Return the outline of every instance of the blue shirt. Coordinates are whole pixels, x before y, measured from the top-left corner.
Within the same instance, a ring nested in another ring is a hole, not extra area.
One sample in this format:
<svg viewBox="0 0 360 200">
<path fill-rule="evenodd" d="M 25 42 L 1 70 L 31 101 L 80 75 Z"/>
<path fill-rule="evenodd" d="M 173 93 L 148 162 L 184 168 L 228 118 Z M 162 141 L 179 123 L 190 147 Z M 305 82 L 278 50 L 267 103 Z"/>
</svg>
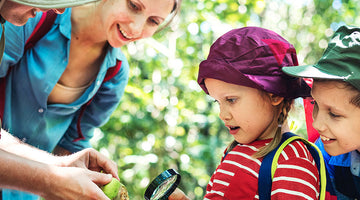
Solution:
<svg viewBox="0 0 360 200">
<path fill-rule="evenodd" d="M 0 68 L 0 77 L 4 77 L 8 72 L 3 127 L 21 140 L 38 148 L 51 152 L 57 144 L 73 153 L 88 147 L 95 128 L 104 125 L 118 105 L 128 81 L 129 67 L 126 57 L 119 48 L 109 47 L 96 79 L 81 96 L 71 104 L 48 104 L 47 99 L 53 88 L 60 78 L 68 63 L 71 34 L 71 11 L 69 7 L 64 14 L 58 15 L 51 30 L 31 49 L 24 53 L 24 45 L 40 19 L 41 12 L 34 18 L 29 20 L 27 24 L 21 27 L 6 23 L 5 32 L 6 36 L 5 53 Z M 87 107 L 81 120 L 81 129 L 85 139 L 74 142 L 79 136 L 76 125 L 80 107 L 93 98 L 91 104 Z M 120 71 L 109 81 L 102 83 L 109 68 L 116 65 L 117 60 L 122 62 Z M 14 197 L 10 197 L 7 199 L 21 199 Z"/>
<path fill-rule="evenodd" d="M 330 177 L 330 181 L 328 183 L 332 184 L 332 189 L 335 190 L 336 195 L 338 200 L 348 200 L 352 199 L 342 194 L 338 191 L 336 189 L 334 181 L 336 180 L 335 177 L 335 166 L 340 167 L 350 167 L 351 175 L 354 177 L 360 178 L 360 154 L 356 151 L 354 151 L 336 156 L 332 156 L 327 153 L 322 142 L 319 138 L 315 143 L 319 148 L 322 152 L 325 162 L 327 171 Z"/>
</svg>

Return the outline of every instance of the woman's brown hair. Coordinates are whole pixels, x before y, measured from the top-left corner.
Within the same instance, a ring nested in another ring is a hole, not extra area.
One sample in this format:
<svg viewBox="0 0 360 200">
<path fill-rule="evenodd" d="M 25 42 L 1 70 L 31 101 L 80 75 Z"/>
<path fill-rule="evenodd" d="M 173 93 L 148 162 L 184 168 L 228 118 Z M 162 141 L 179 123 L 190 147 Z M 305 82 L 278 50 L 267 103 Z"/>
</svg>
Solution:
<svg viewBox="0 0 360 200">
<path fill-rule="evenodd" d="M 174 0 L 174 5 L 169 17 L 167 18 L 163 24 L 161 24 L 157 31 L 156 30 L 155 34 L 162 31 L 163 30 L 171 24 L 176 16 L 180 13 L 180 9 L 182 1 L 183 0 Z"/>
</svg>

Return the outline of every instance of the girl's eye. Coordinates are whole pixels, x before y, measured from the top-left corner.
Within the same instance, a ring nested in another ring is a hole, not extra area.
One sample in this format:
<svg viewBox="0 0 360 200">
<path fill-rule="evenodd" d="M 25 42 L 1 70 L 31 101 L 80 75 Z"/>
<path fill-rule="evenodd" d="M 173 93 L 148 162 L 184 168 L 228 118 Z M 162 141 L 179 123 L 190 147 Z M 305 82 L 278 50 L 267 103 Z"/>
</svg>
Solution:
<svg viewBox="0 0 360 200">
<path fill-rule="evenodd" d="M 137 11 L 141 10 L 140 9 L 134 2 L 130 1 L 129 2 L 129 7 L 134 10 Z"/>
<path fill-rule="evenodd" d="M 149 21 L 150 23 L 156 26 L 157 26 L 161 23 L 160 22 L 154 19 L 150 18 Z"/>
<path fill-rule="evenodd" d="M 227 98 L 226 101 L 230 103 L 233 103 L 237 100 L 234 98 Z"/>
</svg>

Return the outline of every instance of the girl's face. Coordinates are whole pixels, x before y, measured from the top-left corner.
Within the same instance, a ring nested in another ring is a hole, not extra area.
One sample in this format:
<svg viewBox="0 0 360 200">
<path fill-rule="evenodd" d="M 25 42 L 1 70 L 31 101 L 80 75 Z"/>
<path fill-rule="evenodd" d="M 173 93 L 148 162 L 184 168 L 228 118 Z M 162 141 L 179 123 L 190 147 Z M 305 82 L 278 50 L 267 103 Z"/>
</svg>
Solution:
<svg viewBox="0 0 360 200">
<path fill-rule="evenodd" d="M 349 102 L 358 92 L 351 90 L 342 83 L 334 81 L 316 82 L 315 80 L 312 90 L 312 95 L 315 101 L 313 116 L 314 119 L 313 126 L 319 133 L 325 149 L 330 155 L 334 156 L 346 153 L 355 150 L 360 150 L 360 108 Z"/>
<path fill-rule="evenodd" d="M 151 37 L 155 32 L 159 26 L 171 12 L 174 6 L 175 0 L 102 0 L 103 6 L 101 13 L 102 23 L 106 31 L 107 39 L 111 46 L 116 47 L 120 47 L 132 41 L 135 41 L 144 38 Z"/>
<path fill-rule="evenodd" d="M 212 96 L 219 104 L 220 108 L 220 112 L 219 116 L 225 124 L 229 131 L 234 137 L 236 141 L 242 144 L 247 144 L 257 140 L 273 138 L 277 127 L 277 121 L 276 109 L 271 100 L 267 97 L 259 90 L 252 88 L 228 83 L 215 79 L 208 78 L 204 80 L 210 96 Z"/>
</svg>

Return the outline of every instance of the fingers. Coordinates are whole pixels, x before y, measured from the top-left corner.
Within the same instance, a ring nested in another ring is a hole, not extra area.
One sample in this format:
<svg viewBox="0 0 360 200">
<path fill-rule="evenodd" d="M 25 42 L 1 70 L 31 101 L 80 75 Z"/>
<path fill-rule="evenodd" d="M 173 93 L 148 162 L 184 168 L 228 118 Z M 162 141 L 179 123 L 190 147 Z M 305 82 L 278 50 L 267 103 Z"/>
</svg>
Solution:
<svg viewBox="0 0 360 200">
<path fill-rule="evenodd" d="M 108 174 L 97 172 L 93 172 L 91 176 L 91 179 L 95 184 L 100 185 L 105 185 L 109 183 L 112 179 L 113 178 L 112 174 Z"/>
<path fill-rule="evenodd" d="M 86 188 L 83 190 L 88 191 L 87 194 L 91 194 L 93 200 L 94 196 L 96 200 L 110 200 L 104 193 L 101 189 L 101 186 L 108 184 L 112 179 L 113 178 L 111 174 L 106 174 L 99 172 L 92 171 L 90 170 L 84 169 L 84 174 L 87 178 L 90 184 L 90 185 L 85 184 L 87 183 L 82 184 L 82 187 Z"/>
<path fill-rule="evenodd" d="M 118 168 L 116 163 L 97 151 L 93 149 L 89 149 L 89 167 L 96 167 L 94 168 L 100 167 L 103 171 L 104 173 L 111 174 L 116 178 L 119 180 L 118 172 Z"/>
<path fill-rule="evenodd" d="M 101 187 L 96 186 L 94 189 L 97 195 L 95 195 L 96 197 L 96 199 L 101 200 L 110 200 L 110 198 L 108 198 L 105 194 L 100 188 Z"/>
<path fill-rule="evenodd" d="M 103 200 L 110 200 L 103 192 L 98 185 L 106 184 L 111 181 L 113 175 L 109 174 L 104 174 L 99 172 L 95 172 L 90 170 L 76 167 L 55 167 L 52 171 L 55 178 L 49 178 L 50 182 L 49 187 L 45 187 L 43 191 L 44 194 L 42 196 L 46 199 L 62 200 L 75 199 L 84 199 L 88 200 L 92 199 Z"/>
<path fill-rule="evenodd" d="M 112 178 L 113 178 L 111 174 L 107 174 L 96 172 L 92 172 L 91 174 L 91 178 L 94 184 L 95 183 L 97 185 L 95 189 L 94 188 L 94 192 L 96 192 L 97 196 L 96 194 L 97 198 L 95 199 L 104 200 L 110 200 L 104 193 L 100 188 L 102 186 L 107 184 L 111 182 Z"/>
<path fill-rule="evenodd" d="M 91 196 L 91 198 L 87 197 L 78 196 L 79 199 L 89 199 L 106 200 L 110 200 L 101 189 L 101 188 L 93 183 L 91 187 L 86 188 L 87 191 L 89 192 L 86 194 Z"/>
</svg>

